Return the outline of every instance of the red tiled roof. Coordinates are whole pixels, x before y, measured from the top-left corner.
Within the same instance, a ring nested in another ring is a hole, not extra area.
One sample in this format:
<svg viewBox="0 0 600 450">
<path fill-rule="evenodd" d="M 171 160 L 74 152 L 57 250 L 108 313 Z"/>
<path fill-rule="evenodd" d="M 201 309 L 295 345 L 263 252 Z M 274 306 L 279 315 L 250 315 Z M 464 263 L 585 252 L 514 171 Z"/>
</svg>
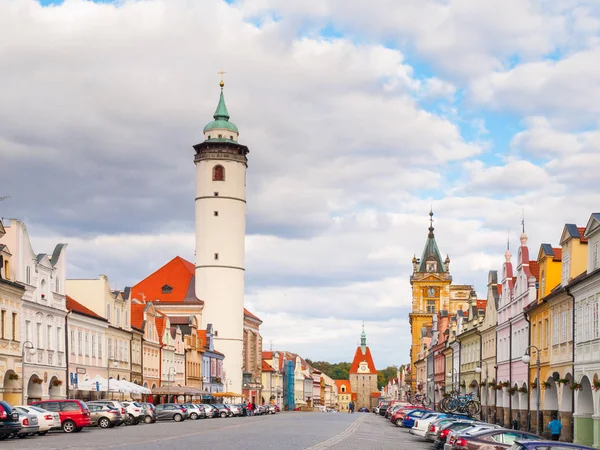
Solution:
<svg viewBox="0 0 600 450">
<path fill-rule="evenodd" d="M 540 267 L 538 262 L 536 261 L 529 261 L 529 270 L 532 276 L 533 275 L 536 279 L 537 280 L 539 280 Z"/>
<path fill-rule="evenodd" d="M 480 309 L 484 309 L 486 308 L 487 300 L 481 299 L 477 299 L 477 308 Z"/>
<path fill-rule="evenodd" d="M 146 304 L 131 303 L 131 325 L 141 330 L 143 325 L 144 317 L 144 309 L 146 308 Z"/>
<path fill-rule="evenodd" d="M 166 317 L 164 315 L 160 314 L 155 318 L 156 328 L 159 336 L 159 340 L 162 345 L 163 342 L 163 333 L 164 333 Z"/>
<path fill-rule="evenodd" d="M 351 393 L 351 388 L 350 384 L 348 380 L 334 380 L 335 384 L 337 388 L 338 393 L 341 393 L 342 386 L 345 386 L 346 388 L 346 393 Z"/>
<path fill-rule="evenodd" d="M 273 352 L 271 351 L 263 351 L 262 354 L 262 359 L 268 360 L 272 360 L 273 358 Z"/>
<path fill-rule="evenodd" d="M 247 316 L 253 319 L 260 321 L 262 324 L 262 320 L 255 315 L 250 312 L 245 308 L 244 307 L 244 312 L 245 316 Z"/>
<path fill-rule="evenodd" d="M 562 261 L 562 248 L 553 248 L 554 257 L 553 258 L 554 261 Z"/>
<path fill-rule="evenodd" d="M 273 367 L 269 364 L 266 361 L 262 360 L 262 372 L 273 372 L 275 371 Z"/>
<path fill-rule="evenodd" d="M 366 351 L 364 355 L 363 354 L 360 345 L 356 351 L 349 373 L 357 373 L 359 366 L 361 362 L 365 361 L 367 362 L 370 373 L 377 373 L 371 354 L 370 350 L 368 346 L 366 347 Z"/>
<path fill-rule="evenodd" d="M 198 329 L 197 332 L 198 337 L 201 341 L 201 345 L 206 348 L 207 343 L 206 330 L 202 330 Z"/>
<path fill-rule="evenodd" d="M 578 230 L 580 235 L 580 242 L 583 243 L 587 243 L 588 241 L 588 239 L 584 236 L 586 227 L 577 227 Z"/>
<path fill-rule="evenodd" d="M 154 302 L 158 300 L 162 303 L 180 303 L 185 301 L 189 297 L 190 287 L 193 293 L 193 286 L 190 286 L 195 276 L 195 268 L 192 263 L 178 256 L 132 287 L 131 292 L 131 298 L 135 298 L 144 302 Z M 163 293 L 163 287 L 167 285 L 172 289 L 169 293 Z"/>
<path fill-rule="evenodd" d="M 97 314 L 88 308 L 78 302 L 71 297 L 67 295 L 66 298 L 66 308 L 70 311 L 96 319 L 103 320 L 101 321 L 109 322 L 105 318 Z"/>
</svg>

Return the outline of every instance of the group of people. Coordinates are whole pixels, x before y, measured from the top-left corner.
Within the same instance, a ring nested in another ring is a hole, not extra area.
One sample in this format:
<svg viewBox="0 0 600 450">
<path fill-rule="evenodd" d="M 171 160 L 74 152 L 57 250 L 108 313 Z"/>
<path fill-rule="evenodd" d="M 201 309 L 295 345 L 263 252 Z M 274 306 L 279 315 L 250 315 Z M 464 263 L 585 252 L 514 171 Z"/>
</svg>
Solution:
<svg viewBox="0 0 600 450">
<path fill-rule="evenodd" d="M 243 404 L 244 410 L 248 416 L 252 416 L 256 410 L 257 409 L 257 405 L 254 403 L 250 402 L 246 403 Z"/>
</svg>

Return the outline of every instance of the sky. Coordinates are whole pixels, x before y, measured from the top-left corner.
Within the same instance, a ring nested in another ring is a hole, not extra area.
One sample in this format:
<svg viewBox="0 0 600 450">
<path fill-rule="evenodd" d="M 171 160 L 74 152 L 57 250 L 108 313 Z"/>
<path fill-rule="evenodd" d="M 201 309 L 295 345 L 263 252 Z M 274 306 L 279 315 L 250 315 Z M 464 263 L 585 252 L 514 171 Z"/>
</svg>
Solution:
<svg viewBox="0 0 600 450">
<path fill-rule="evenodd" d="M 410 259 L 424 250 L 431 207 L 439 251 L 450 256 L 454 283 L 472 284 L 484 299 L 488 270 L 501 270 L 508 239 L 516 246 L 523 216 L 533 258 L 542 242 L 557 246 L 565 222 L 584 226 L 591 213 L 600 211 L 600 192 L 597 188 L 600 155 L 600 4 L 595 0 L 377 0 L 348 2 L 340 0 L 142 0 L 98 1 L 0 0 L 0 198 L 0 217 L 17 217 L 26 223 L 36 252 L 50 252 L 58 242 L 67 242 L 68 278 L 93 278 L 105 273 L 116 288 L 133 285 L 177 255 L 194 262 L 194 145 L 203 140 L 202 129 L 212 118 L 219 92 L 217 71 L 225 71 L 225 95 L 231 119 L 240 129 L 240 142 L 250 147 L 247 183 L 246 306 L 264 321 L 261 330 L 266 348 L 290 350 L 312 360 L 349 361 L 359 341 L 362 322 L 378 368 L 409 362 Z"/>
</svg>

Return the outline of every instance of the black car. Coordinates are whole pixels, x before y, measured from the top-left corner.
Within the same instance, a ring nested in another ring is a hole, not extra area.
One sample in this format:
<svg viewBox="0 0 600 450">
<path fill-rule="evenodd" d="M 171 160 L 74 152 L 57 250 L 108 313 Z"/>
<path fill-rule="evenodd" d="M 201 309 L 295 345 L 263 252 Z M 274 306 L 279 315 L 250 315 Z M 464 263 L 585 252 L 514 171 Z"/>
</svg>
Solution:
<svg viewBox="0 0 600 450">
<path fill-rule="evenodd" d="M 369 410 L 369 409 L 365 407 L 362 407 L 358 409 L 358 412 L 367 412 L 368 414 Z"/>
<path fill-rule="evenodd" d="M 3 440 L 14 433 L 15 434 L 19 433 L 22 428 L 20 421 L 18 412 L 11 407 L 8 403 L 4 401 L 0 401 L 0 440 Z"/>
</svg>

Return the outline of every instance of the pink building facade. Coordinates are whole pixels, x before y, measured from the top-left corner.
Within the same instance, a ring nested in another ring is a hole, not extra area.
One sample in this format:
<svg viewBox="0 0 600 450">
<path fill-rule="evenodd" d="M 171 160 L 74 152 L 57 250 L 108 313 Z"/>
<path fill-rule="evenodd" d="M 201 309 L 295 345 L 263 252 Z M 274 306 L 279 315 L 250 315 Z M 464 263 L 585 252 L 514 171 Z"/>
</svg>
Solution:
<svg viewBox="0 0 600 450">
<path fill-rule="evenodd" d="M 496 391 L 496 402 L 497 406 L 496 422 L 506 426 L 512 426 L 513 421 L 518 421 L 521 429 L 526 427 L 529 407 L 527 392 L 518 391 L 528 389 L 528 365 L 522 362 L 522 358 L 529 346 L 529 326 L 524 314 L 524 308 L 536 301 L 537 293 L 537 281 L 539 269 L 536 261 L 530 261 L 527 243 L 528 238 L 526 234 L 522 233 L 518 250 L 516 268 L 514 272 L 511 260 L 512 256 L 509 250 L 506 251 L 502 274 L 502 293 L 500 297 L 498 312 L 497 339 L 497 383 L 503 386 L 501 390 Z"/>
</svg>

